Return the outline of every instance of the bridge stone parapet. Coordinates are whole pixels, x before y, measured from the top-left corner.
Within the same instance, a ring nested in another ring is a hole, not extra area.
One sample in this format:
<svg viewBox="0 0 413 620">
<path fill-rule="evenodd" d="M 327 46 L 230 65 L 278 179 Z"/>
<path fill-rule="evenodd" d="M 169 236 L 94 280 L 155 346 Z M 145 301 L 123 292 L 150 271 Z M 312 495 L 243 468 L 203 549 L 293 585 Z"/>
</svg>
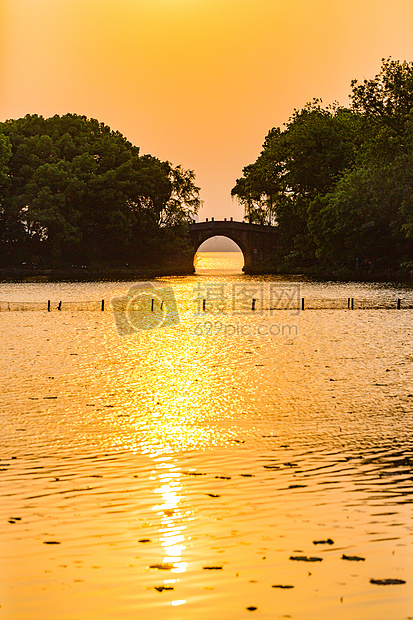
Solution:
<svg viewBox="0 0 413 620">
<path fill-rule="evenodd" d="M 244 271 L 247 273 L 256 273 L 261 272 L 265 264 L 265 260 L 269 257 L 277 242 L 278 238 L 278 228 L 273 226 L 254 224 L 229 220 L 218 221 L 213 220 L 209 221 L 193 223 L 189 225 L 189 233 L 193 248 L 193 259 L 201 243 L 214 236 L 224 236 L 234 241 L 240 248 L 244 256 Z"/>
</svg>

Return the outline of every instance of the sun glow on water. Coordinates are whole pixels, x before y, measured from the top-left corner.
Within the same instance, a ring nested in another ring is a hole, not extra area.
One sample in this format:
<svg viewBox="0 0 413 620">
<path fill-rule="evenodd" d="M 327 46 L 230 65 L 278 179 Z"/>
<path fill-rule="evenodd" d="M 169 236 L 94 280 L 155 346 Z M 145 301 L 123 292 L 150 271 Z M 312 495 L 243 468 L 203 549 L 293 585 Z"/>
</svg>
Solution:
<svg viewBox="0 0 413 620">
<path fill-rule="evenodd" d="M 185 521 L 189 516 L 183 514 L 180 505 L 183 498 L 181 494 L 182 488 L 180 481 L 181 472 L 170 456 L 156 457 L 156 471 L 160 486 L 154 489 L 154 493 L 161 496 L 163 503 L 156 503 L 152 509 L 157 515 L 160 520 L 159 539 L 164 556 L 160 566 L 165 568 L 169 573 L 181 574 L 186 572 L 188 563 L 184 560 L 183 555 L 186 549 L 184 532 L 187 528 Z M 171 588 L 180 581 L 179 577 L 174 579 L 165 578 L 163 583 L 165 588 Z M 172 601 L 172 605 L 185 604 L 185 600 Z"/>
<path fill-rule="evenodd" d="M 204 275 L 237 274 L 241 274 L 244 263 L 244 258 L 242 252 L 198 252 L 195 257 L 195 265 L 196 273 Z"/>
</svg>

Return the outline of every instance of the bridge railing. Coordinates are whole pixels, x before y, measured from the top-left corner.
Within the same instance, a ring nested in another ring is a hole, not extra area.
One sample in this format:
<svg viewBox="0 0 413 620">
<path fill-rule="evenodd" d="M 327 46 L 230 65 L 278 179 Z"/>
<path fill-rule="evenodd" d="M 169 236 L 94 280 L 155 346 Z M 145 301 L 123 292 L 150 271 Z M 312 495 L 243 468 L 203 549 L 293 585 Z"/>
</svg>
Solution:
<svg viewBox="0 0 413 620">
<path fill-rule="evenodd" d="M 256 229 L 261 228 L 271 229 L 275 229 L 278 227 L 271 224 L 262 224 L 254 223 L 246 221 L 240 221 L 234 220 L 232 217 L 228 219 L 226 217 L 222 220 L 215 220 L 213 216 L 212 218 L 207 218 L 203 221 L 197 221 L 193 220 L 191 226 L 205 226 L 212 225 L 217 227 L 221 226 L 230 225 L 235 225 L 240 226 L 251 227 Z"/>
</svg>

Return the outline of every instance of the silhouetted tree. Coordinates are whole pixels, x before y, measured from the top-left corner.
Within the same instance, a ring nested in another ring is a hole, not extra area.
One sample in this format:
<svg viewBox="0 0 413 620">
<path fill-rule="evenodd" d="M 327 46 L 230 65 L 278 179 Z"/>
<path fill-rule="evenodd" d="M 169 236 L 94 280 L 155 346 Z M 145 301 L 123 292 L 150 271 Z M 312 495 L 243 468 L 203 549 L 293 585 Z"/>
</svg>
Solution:
<svg viewBox="0 0 413 620">
<path fill-rule="evenodd" d="M 269 132 L 257 161 L 245 167 L 232 192 L 245 207 L 245 218 L 253 222 L 268 223 L 279 226 L 280 240 L 273 258 L 284 268 L 298 268 L 312 265 L 317 268 L 353 271 L 356 266 L 370 265 L 380 268 L 397 268 L 413 260 L 413 63 L 395 61 L 383 59 L 380 73 L 371 80 L 352 81 L 351 108 L 347 109 L 334 105 L 324 109 L 319 100 L 314 100 L 299 111 L 295 111 L 283 130 L 275 128 Z"/>
<path fill-rule="evenodd" d="M 199 207 L 199 188 L 194 184 L 195 174 L 148 155 L 140 156 L 138 147 L 134 146 L 121 135 L 99 121 L 73 114 L 45 119 L 34 114 L 0 124 L 0 224 L 3 261 L 10 262 L 41 256 L 48 263 L 65 261 L 107 263 L 161 260 L 167 248 L 172 254 L 175 242 L 180 248 L 184 242 L 186 224 L 192 220 Z M 179 229 L 168 233 L 162 228 L 179 224 Z"/>
</svg>

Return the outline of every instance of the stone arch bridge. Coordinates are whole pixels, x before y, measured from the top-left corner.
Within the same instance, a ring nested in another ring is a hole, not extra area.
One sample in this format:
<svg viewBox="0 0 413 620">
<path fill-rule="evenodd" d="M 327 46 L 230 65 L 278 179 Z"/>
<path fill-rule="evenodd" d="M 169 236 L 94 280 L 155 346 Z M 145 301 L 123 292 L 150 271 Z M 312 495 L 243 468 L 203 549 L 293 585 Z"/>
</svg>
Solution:
<svg viewBox="0 0 413 620">
<path fill-rule="evenodd" d="M 224 236 L 234 241 L 240 248 L 244 257 L 244 271 L 247 273 L 256 273 L 265 269 L 265 264 L 270 256 L 273 249 L 277 242 L 278 236 L 278 230 L 275 226 L 252 224 L 230 220 L 216 221 L 212 220 L 203 222 L 195 223 L 189 225 L 189 232 L 193 247 L 193 260 L 198 249 L 201 244 L 208 239 L 215 236 Z"/>
</svg>

